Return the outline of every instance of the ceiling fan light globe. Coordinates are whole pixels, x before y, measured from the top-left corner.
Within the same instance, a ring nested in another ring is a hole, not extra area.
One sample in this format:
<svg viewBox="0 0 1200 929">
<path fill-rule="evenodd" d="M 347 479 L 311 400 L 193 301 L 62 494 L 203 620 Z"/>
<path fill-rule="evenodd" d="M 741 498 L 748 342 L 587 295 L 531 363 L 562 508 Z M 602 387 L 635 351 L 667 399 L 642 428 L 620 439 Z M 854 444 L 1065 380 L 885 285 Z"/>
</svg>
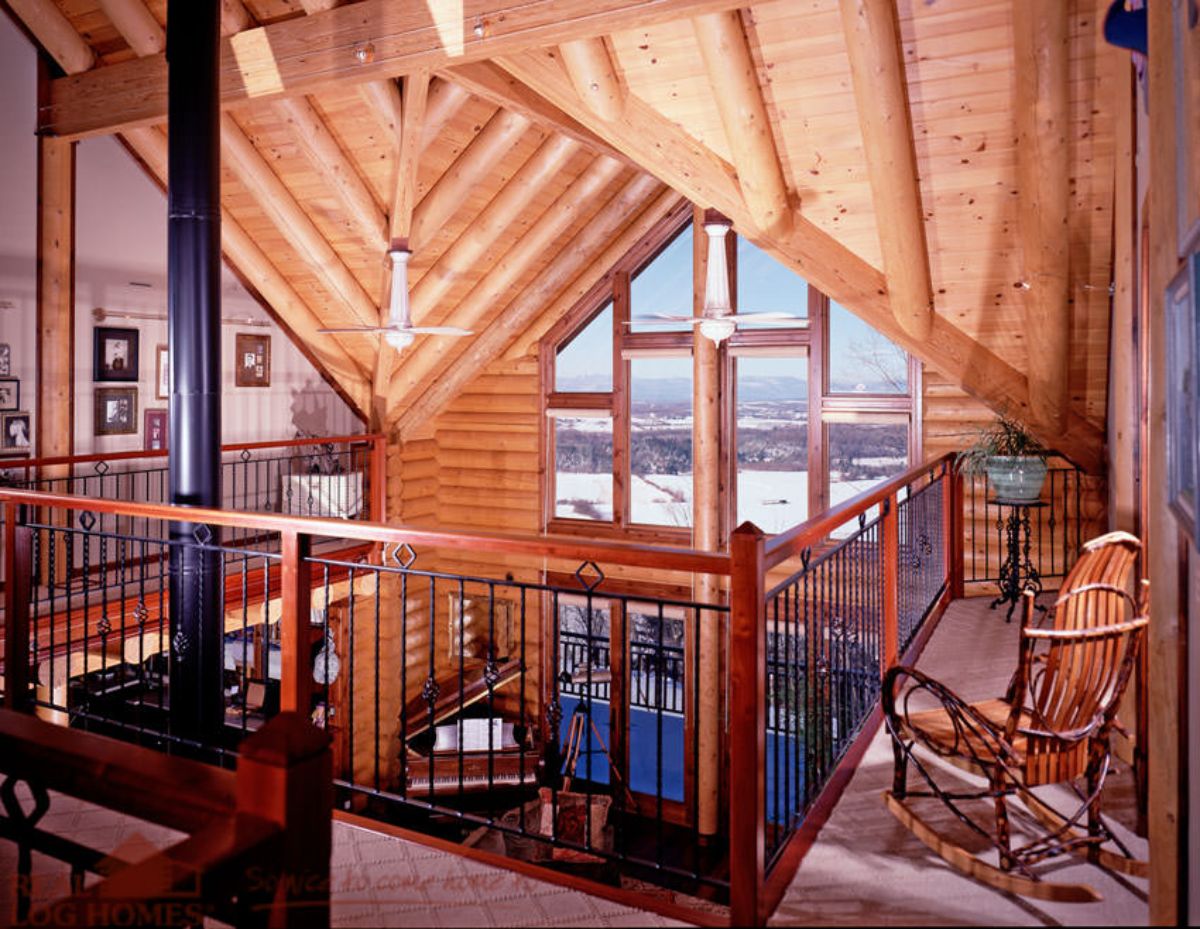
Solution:
<svg viewBox="0 0 1200 929">
<path fill-rule="evenodd" d="M 736 331 L 736 323 L 731 319 L 724 317 L 710 317 L 703 320 L 699 326 L 699 330 L 702 335 L 717 344 L 730 337 Z"/>
<path fill-rule="evenodd" d="M 385 333 L 385 338 L 389 345 L 398 351 L 405 349 L 413 343 L 415 337 L 413 333 L 406 331 L 391 330 Z"/>
</svg>

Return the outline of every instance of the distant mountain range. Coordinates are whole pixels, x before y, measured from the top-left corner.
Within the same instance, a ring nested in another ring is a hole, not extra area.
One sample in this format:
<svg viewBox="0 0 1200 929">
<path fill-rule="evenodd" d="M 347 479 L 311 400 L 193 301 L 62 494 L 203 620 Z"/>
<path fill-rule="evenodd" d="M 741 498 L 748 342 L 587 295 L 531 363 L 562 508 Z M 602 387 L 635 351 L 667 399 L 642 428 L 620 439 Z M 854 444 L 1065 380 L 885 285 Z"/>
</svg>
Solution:
<svg viewBox="0 0 1200 929">
<path fill-rule="evenodd" d="M 755 402 L 778 400 L 806 400 L 808 395 L 807 381 L 801 378 L 777 376 L 773 377 L 742 377 L 739 382 L 738 396 L 740 401 Z M 692 397 L 691 380 L 686 378 L 655 378 L 641 380 L 636 384 L 633 399 L 635 403 L 687 403 Z M 565 391 L 607 391 L 612 387 L 603 376 L 560 377 L 558 387 Z M 867 392 L 886 391 L 882 383 L 868 382 L 863 385 Z"/>
</svg>

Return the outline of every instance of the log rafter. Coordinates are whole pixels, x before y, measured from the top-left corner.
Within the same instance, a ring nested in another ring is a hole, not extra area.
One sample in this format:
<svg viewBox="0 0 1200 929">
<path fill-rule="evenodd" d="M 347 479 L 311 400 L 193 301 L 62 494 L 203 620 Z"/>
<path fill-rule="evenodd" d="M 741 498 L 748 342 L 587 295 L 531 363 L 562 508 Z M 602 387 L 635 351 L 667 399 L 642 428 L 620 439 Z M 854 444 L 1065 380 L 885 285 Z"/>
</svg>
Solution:
<svg viewBox="0 0 1200 929">
<path fill-rule="evenodd" d="M 886 280 L 880 271 L 799 215 L 789 236 L 773 237 L 759 229 L 744 203 L 733 167 L 633 94 L 629 98 L 622 118 L 611 122 L 599 118 L 582 104 L 551 50 L 498 58 L 497 63 L 551 103 L 616 147 L 698 205 L 712 207 L 730 217 L 739 232 L 841 304 L 853 310 L 893 342 L 958 382 L 967 392 L 994 408 L 1028 420 L 1029 394 L 1027 379 L 1021 372 L 938 314 L 927 339 L 916 340 L 896 322 L 890 304 Z M 1095 470 L 1102 461 L 1103 437 L 1099 429 L 1081 419 L 1073 418 L 1064 432 L 1039 431 L 1039 437 L 1057 447 L 1087 470 Z"/>
<path fill-rule="evenodd" d="M 222 246 L 233 267 L 254 286 L 279 317 L 282 324 L 296 333 L 305 344 L 311 344 L 309 337 L 319 323 L 316 316 L 229 214 L 223 209 Z M 70 73 L 75 68 L 90 67 L 95 60 L 90 49 L 50 0 L 22 0 L 21 4 L 10 4 L 50 54 Z M 340 344 L 333 343 L 313 349 L 313 358 L 353 406 L 361 410 L 366 408 L 366 379 L 364 370 Z M 162 186 L 166 183 L 166 138 L 152 127 L 123 133 L 122 140 L 136 154 L 152 177 Z M 137 13 L 132 4 L 127 4 L 126 21 L 144 27 L 130 34 L 139 47 L 148 48 L 160 41 L 165 42 L 165 35 L 147 28 L 148 22 Z M 74 40 L 59 29 L 66 26 Z"/>
<path fill-rule="evenodd" d="M 486 330 L 457 353 L 443 359 L 440 369 L 417 388 L 411 401 L 396 423 L 401 435 L 416 430 L 436 416 L 490 362 L 500 357 L 516 337 L 544 313 L 560 317 L 609 270 L 613 261 L 634 246 L 661 218 L 680 204 L 680 196 L 645 173 L 632 178 L 557 255 L 539 276 L 536 283 L 522 292 L 491 321 Z M 629 217 L 643 204 L 647 204 L 634 220 Z"/>
<path fill-rule="evenodd" d="M 786 236 L 792 229 L 793 215 L 788 190 L 752 54 L 738 10 L 732 10 L 696 17 L 691 21 L 736 170 L 740 188 L 757 228 L 775 237 Z"/>
<path fill-rule="evenodd" d="M 397 77 L 420 68 L 438 68 L 674 20 L 686 16 L 736 8 L 746 0 L 483 0 L 472 6 L 472 14 L 483 27 L 481 35 L 461 31 L 461 22 L 438 21 L 438 8 L 422 3 L 396 3 L 391 0 L 361 0 L 351 5 L 248 29 L 228 37 L 221 45 L 221 108 L 293 94 L 312 94 L 335 86 Z M 159 123 L 166 117 L 166 61 L 162 53 L 108 66 L 51 82 L 50 101 L 39 113 L 39 130 L 71 138 L 116 132 L 124 128 Z M 371 45 L 371 55 L 357 56 L 354 50 Z M 34 0 L 21 0 L 13 6 L 30 4 Z"/>
<path fill-rule="evenodd" d="M 618 73 L 618 69 L 602 37 L 575 40 L 560 44 L 559 49 L 562 62 L 581 99 L 598 115 L 609 120 L 618 118 L 624 109 L 626 92 Z"/>
<path fill-rule="evenodd" d="M 1016 0 L 1013 6 L 1016 89 L 1017 165 L 1018 187 L 1021 193 L 1019 215 L 1025 274 L 1023 297 L 1026 332 L 1038 332 L 1039 338 L 1026 340 L 1031 418 L 1048 431 L 1062 430 L 1068 420 L 1071 313 L 1069 298 L 1070 210 L 1069 81 L 1069 12 L 1066 4 Z"/>
<path fill-rule="evenodd" d="M 471 328 L 480 325 L 501 299 L 534 264 L 556 247 L 556 242 L 604 188 L 614 180 L 624 168 L 619 162 L 601 155 L 542 213 L 488 270 L 486 275 L 454 308 L 454 318 L 457 325 Z M 391 385 L 389 397 L 392 404 L 399 404 L 410 391 L 416 390 L 450 349 L 447 339 L 427 339 L 405 359 Z"/>
<path fill-rule="evenodd" d="M 904 65 L 894 0 L 841 0 L 840 6 L 866 163 L 892 310 L 899 324 L 915 339 L 926 339 L 933 324 L 934 298 Z"/>
</svg>

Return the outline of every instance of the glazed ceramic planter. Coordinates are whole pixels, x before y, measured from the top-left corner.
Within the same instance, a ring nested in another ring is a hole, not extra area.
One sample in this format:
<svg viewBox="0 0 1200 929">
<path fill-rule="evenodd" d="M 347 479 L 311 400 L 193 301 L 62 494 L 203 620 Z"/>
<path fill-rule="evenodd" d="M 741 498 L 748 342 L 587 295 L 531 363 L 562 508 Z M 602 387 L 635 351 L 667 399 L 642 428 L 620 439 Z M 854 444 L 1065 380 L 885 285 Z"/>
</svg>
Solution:
<svg viewBox="0 0 1200 929">
<path fill-rule="evenodd" d="M 988 458 L 985 465 L 987 474 L 996 498 L 1007 501 L 1020 502 L 1036 502 L 1039 498 L 1047 471 L 1045 460 L 1039 457 L 1017 456 L 993 456 Z"/>
</svg>

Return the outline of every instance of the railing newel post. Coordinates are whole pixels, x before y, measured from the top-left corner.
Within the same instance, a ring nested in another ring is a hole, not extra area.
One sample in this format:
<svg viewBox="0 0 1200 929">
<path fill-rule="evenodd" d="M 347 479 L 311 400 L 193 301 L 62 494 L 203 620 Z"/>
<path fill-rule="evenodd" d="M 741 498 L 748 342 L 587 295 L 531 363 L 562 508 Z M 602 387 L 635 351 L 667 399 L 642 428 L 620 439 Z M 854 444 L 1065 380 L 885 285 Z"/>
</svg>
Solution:
<svg viewBox="0 0 1200 929">
<path fill-rule="evenodd" d="M 311 550 L 311 536 L 296 530 L 287 530 L 282 533 L 281 585 L 281 664 L 280 711 L 294 710 L 306 717 L 310 714 L 312 675 L 309 660 L 309 630 L 312 586 L 311 581 L 312 566 L 309 558 Z"/>
<path fill-rule="evenodd" d="M 964 598 L 965 584 L 965 494 L 964 477 L 961 469 L 951 462 L 948 468 L 944 493 L 946 560 L 950 598 L 955 600 Z"/>
<path fill-rule="evenodd" d="M 370 453 L 370 519 L 375 522 L 385 522 L 387 511 L 387 438 L 385 434 L 378 434 L 372 437 L 372 445 Z"/>
<path fill-rule="evenodd" d="M 753 523 L 745 522 L 732 533 L 730 544 L 731 565 L 730 592 L 730 656 L 729 757 L 730 825 L 729 844 L 731 925 L 763 925 L 766 918 L 765 903 L 766 713 L 765 536 Z"/>
<path fill-rule="evenodd" d="M 29 707 L 30 586 L 32 570 L 32 530 L 24 525 L 23 506 L 10 500 L 4 502 L 5 627 L 5 673 L 4 684 L 5 706 L 9 709 L 25 712 Z"/>
<path fill-rule="evenodd" d="M 882 536 L 883 626 L 883 640 L 880 658 L 881 662 L 881 675 L 898 662 L 899 658 L 899 518 L 898 493 L 894 492 L 883 501 L 881 525 Z"/>
</svg>

